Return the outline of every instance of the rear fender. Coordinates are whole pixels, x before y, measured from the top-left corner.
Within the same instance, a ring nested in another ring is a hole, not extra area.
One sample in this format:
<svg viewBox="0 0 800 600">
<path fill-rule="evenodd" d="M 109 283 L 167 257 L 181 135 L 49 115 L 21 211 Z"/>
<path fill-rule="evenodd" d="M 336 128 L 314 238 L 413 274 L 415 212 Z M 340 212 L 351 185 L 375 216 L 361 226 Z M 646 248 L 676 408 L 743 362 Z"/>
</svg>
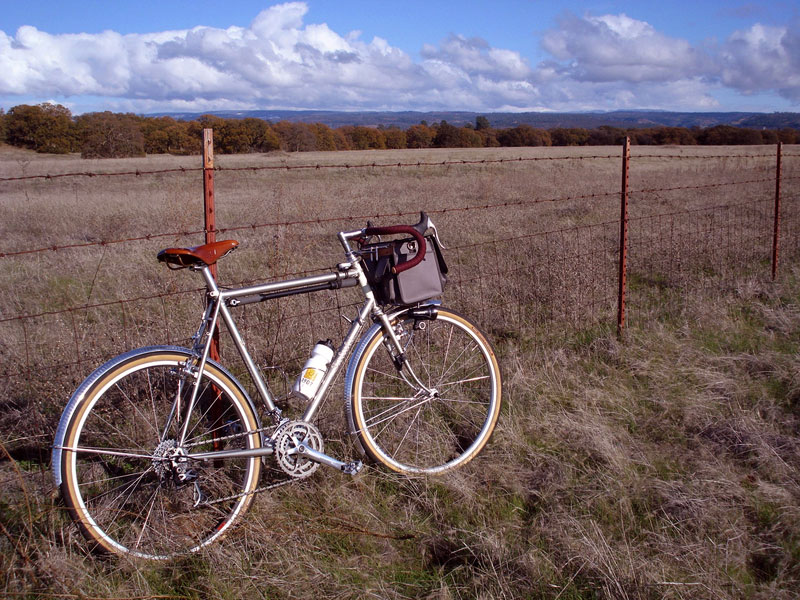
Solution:
<svg viewBox="0 0 800 600">
<path fill-rule="evenodd" d="M 62 449 L 69 424 L 80 403 L 101 377 L 121 364 L 151 354 L 158 354 L 164 352 L 170 352 L 184 355 L 188 358 L 193 355 L 192 351 L 183 347 L 163 345 L 138 348 L 127 352 L 113 358 L 96 369 L 85 379 L 73 394 L 67 404 L 61 416 L 54 441 L 51 464 L 57 486 L 61 485 L 61 475 Z M 256 419 L 257 425 L 260 430 L 261 426 L 259 414 L 247 392 L 238 380 L 226 369 L 218 363 L 209 359 L 208 362 L 230 379 L 247 402 Z"/>
</svg>

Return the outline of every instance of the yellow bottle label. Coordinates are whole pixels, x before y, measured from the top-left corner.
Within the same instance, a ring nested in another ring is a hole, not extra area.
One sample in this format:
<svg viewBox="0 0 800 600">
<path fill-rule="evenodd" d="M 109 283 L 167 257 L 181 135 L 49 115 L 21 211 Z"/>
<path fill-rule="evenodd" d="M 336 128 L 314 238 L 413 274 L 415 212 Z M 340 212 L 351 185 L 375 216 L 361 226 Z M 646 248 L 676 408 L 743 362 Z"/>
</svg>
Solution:
<svg viewBox="0 0 800 600">
<path fill-rule="evenodd" d="M 311 385 L 316 382 L 319 377 L 321 373 L 319 370 L 312 368 L 308 368 L 303 371 L 302 379 L 303 377 L 303 383 L 307 385 Z"/>
</svg>

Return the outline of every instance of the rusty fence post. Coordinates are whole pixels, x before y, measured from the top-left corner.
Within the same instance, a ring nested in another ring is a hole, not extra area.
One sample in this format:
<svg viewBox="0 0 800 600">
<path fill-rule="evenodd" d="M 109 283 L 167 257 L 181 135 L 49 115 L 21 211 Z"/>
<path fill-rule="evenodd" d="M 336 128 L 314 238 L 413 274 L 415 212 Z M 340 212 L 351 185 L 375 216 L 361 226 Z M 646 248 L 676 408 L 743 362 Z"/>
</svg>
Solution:
<svg viewBox="0 0 800 600">
<path fill-rule="evenodd" d="M 778 141 L 777 148 L 776 170 L 775 193 L 774 216 L 773 246 L 772 251 L 772 277 L 773 281 L 776 279 L 778 266 L 779 254 L 780 220 L 781 202 L 780 204 L 781 192 L 781 188 L 782 168 L 781 164 L 782 154 L 782 143 Z"/>
<path fill-rule="evenodd" d="M 204 201 L 204 218 L 205 244 L 216 242 L 215 204 L 214 187 L 214 162 L 213 129 L 203 129 L 203 179 Z M 219 360 L 219 331 L 218 325 L 212 333 L 212 341 L 209 356 L 212 360 Z M 217 277 L 217 265 L 213 264 L 209 269 L 215 280 Z"/>
<path fill-rule="evenodd" d="M 621 337 L 624 331 L 625 323 L 627 276 L 628 232 L 628 195 L 630 148 L 630 138 L 626 138 L 623 144 L 621 189 L 620 202 L 620 233 L 619 240 L 620 244 L 619 259 L 617 333 Z"/>
</svg>

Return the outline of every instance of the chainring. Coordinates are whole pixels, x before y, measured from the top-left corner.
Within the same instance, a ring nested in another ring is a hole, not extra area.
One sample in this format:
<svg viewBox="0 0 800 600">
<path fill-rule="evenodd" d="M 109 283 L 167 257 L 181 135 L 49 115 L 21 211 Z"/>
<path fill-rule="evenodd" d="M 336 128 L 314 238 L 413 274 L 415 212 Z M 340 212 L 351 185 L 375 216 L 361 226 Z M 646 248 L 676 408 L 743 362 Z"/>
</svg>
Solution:
<svg viewBox="0 0 800 600">
<path fill-rule="evenodd" d="M 298 449 L 301 443 L 319 452 L 323 452 L 323 441 L 319 430 L 312 424 L 302 421 L 291 421 L 281 426 L 275 438 L 275 450 L 277 462 L 282 470 L 293 478 L 298 479 L 309 477 L 318 469 L 319 463 L 312 461 L 302 454 Z"/>
</svg>

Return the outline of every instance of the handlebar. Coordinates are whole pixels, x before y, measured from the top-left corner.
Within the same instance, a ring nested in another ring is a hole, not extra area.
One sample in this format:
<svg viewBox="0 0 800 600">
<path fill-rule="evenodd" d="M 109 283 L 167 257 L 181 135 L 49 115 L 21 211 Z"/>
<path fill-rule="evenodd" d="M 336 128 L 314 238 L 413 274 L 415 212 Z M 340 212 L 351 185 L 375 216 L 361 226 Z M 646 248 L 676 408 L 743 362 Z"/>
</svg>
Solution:
<svg viewBox="0 0 800 600">
<path fill-rule="evenodd" d="M 418 248 L 414 258 L 404 263 L 397 265 L 392 268 L 393 273 L 398 274 L 419 264 L 424 259 L 426 248 L 426 241 L 422 234 L 412 226 L 404 225 L 394 225 L 396 226 L 374 227 L 368 227 L 363 230 L 364 236 L 403 234 L 408 234 L 414 237 L 418 244 Z"/>
</svg>

